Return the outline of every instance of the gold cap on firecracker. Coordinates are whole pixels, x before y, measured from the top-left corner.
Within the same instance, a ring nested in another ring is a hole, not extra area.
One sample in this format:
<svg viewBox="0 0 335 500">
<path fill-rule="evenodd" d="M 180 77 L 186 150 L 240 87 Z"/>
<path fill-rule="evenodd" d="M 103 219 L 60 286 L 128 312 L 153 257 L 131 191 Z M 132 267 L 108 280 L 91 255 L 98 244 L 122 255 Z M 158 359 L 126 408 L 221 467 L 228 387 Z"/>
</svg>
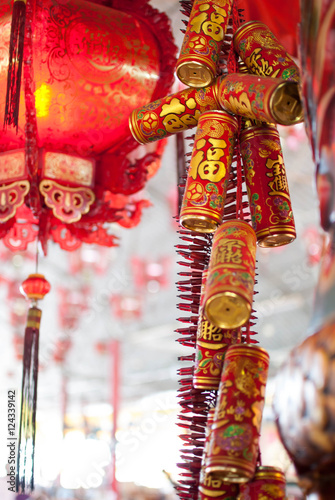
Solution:
<svg viewBox="0 0 335 500">
<path fill-rule="evenodd" d="M 231 291 L 225 291 L 214 295 L 209 298 L 205 306 L 205 314 L 210 322 L 219 327 L 225 329 L 239 328 L 247 322 L 251 313 L 251 305 L 245 298 Z"/>
<path fill-rule="evenodd" d="M 177 75 L 179 80 L 186 85 L 196 88 L 201 88 L 210 85 L 214 79 L 214 75 L 212 71 L 205 65 L 200 62 L 194 61 L 184 61 L 179 64 L 176 69 Z"/>
<path fill-rule="evenodd" d="M 269 248 L 273 247 L 282 246 L 290 243 L 296 239 L 296 234 L 293 228 L 283 226 L 283 232 L 277 232 L 281 230 L 275 227 L 274 227 L 272 233 L 271 227 L 259 232 L 256 232 L 257 238 L 257 243 L 259 247 L 265 248 Z"/>
<path fill-rule="evenodd" d="M 277 86 L 270 99 L 270 107 L 273 117 L 276 121 L 278 123 L 282 125 L 290 125 L 302 122 L 304 119 L 303 109 L 300 97 L 298 85 L 296 82 L 284 81 Z"/>
<path fill-rule="evenodd" d="M 284 482 L 285 482 L 285 476 L 283 472 L 280 468 L 269 466 L 261 466 L 256 469 L 256 470 L 254 478 L 254 481 L 261 479 L 278 480 Z"/>
<path fill-rule="evenodd" d="M 192 213 L 188 214 L 183 214 L 180 218 L 180 222 L 183 227 L 192 231 L 203 233 L 211 233 L 215 232 L 220 223 L 219 219 L 217 222 L 210 218 L 203 215 L 199 215 Z"/>
</svg>

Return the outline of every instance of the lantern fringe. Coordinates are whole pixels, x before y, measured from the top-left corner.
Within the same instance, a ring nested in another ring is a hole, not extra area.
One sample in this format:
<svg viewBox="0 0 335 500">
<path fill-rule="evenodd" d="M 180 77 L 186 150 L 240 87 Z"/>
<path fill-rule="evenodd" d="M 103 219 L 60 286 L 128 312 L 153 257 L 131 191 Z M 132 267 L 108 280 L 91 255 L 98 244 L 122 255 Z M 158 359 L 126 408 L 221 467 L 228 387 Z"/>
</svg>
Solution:
<svg viewBox="0 0 335 500">
<path fill-rule="evenodd" d="M 41 310 L 34 306 L 29 309 L 24 341 L 23 368 L 21 398 L 21 406 L 19 436 L 17 459 L 16 491 L 22 493 L 34 491 L 34 456 L 35 440 L 36 418 L 37 385 L 38 379 L 38 362 L 39 340 L 39 330 L 41 315 Z"/>
<path fill-rule="evenodd" d="M 16 129 L 18 133 L 19 108 L 22 70 L 24 46 L 26 8 L 26 4 L 24 0 L 14 0 L 11 27 L 9 53 L 9 61 L 7 77 L 7 84 L 5 108 L 4 121 L 4 126 L 13 125 Z"/>
</svg>

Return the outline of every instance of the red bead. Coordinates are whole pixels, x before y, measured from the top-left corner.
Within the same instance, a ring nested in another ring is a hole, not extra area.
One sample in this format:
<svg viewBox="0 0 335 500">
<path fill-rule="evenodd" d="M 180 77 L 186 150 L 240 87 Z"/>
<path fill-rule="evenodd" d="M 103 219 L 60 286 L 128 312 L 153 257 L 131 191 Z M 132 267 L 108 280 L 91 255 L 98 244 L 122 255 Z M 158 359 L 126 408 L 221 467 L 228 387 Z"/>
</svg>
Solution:
<svg viewBox="0 0 335 500">
<path fill-rule="evenodd" d="M 39 300 L 43 299 L 46 294 L 50 291 L 51 287 L 50 283 L 45 279 L 44 275 L 40 274 L 31 274 L 22 284 L 20 288 L 21 293 L 27 298 L 34 300 Z"/>
</svg>

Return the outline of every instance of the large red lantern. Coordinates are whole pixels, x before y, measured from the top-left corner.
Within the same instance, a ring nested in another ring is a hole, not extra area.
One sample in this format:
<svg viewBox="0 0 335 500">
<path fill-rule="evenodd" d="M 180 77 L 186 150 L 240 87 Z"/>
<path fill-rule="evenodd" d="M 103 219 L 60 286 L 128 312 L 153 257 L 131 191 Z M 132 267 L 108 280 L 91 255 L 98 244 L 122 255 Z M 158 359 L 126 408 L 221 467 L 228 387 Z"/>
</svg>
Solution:
<svg viewBox="0 0 335 500">
<path fill-rule="evenodd" d="M 21 92 L 17 129 L 8 124 L 0 135 L 0 238 L 11 233 L 10 242 L 4 241 L 12 250 L 25 249 L 29 241 L 38 236 L 34 226 L 39 225 L 39 236 L 45 251 L 47 239 L 51 238 L 67 250 L 78 248 L 82 241 L 110 246 L 115 243 L 105 228 L 105 223 L 114 222 L 130 227 L 139 221 L 144 202 L 135 201 L 129 196 L 143 188 L 147 177 L 150 164 L 158 159 L 154 148 L 138 154 L 137 160 L 130 160 L 127 155 L 138 146 L 129 133 L 128 118 L 131 111 L 149 101 L 166 94 L 172 84 L 175 48 L 171 40 L 167 18 L 149 6 L 147 1 L 115 1 L 112 9 L 97 2 L 84 2 L 80 0 L 47 0 L 43 2 L 28 0 L 24 9 L 23 2 L 15 2 L 12 31 L 16 25 L 17 3 L 25 10 L 25 30 Z M 0 122 L 11 123 L 8 117 L 7 69 L 9 58 L 13 66 L 13 48 L 10 44 L 12 13 L 12 0 L 0 0 Z M 159 43 L 164 33 L 164 44 Z"/>
</svg>

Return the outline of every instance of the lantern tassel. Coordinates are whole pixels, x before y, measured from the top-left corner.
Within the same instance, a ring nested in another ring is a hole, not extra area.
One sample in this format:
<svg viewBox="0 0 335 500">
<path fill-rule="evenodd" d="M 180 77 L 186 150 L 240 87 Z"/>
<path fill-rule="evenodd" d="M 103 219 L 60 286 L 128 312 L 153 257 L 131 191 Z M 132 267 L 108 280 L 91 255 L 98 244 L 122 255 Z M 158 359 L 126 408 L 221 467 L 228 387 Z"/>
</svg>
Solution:
<svg viewBox="0 0 335 500">
<path fill-rule="evenodd" d="M 7 84 L 6 99 L 4 121 L 4 126 L 13 125 L 18 132 L 19 107 L 22 69 L 24 46 L 25 26 L 26 0 L 14 0 L 11 27 L 9 54 L 9 63 L 7 77 Z"/>
<path fill-rule="evenodd" d="M 41 316 L 41 310 L 34 306 L 29 309 L 24 341 L 23 368 L 21 399 L 21 406 L 20 423 L 17 465 L 16 488 L 18 492 L 24 493 L 26 490 L 30 492 L 34 490 L 34 457 L 35 439 L 36 409 L 37 391 L 38 369 L 39 331 Z"/>
</svg>

